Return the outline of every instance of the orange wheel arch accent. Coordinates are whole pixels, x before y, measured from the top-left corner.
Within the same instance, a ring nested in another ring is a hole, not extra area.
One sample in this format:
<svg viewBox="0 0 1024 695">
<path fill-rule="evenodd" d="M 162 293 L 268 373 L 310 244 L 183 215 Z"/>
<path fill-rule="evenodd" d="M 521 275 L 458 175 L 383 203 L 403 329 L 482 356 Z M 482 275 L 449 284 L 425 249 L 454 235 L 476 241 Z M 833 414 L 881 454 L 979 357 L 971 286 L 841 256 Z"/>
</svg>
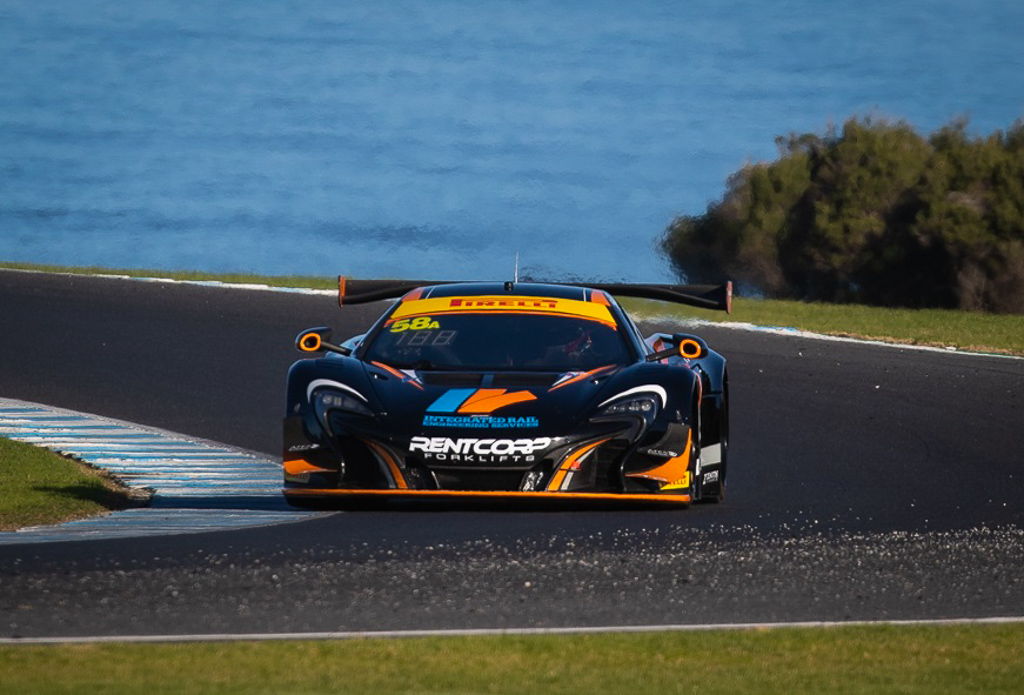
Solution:
<svg viewBox="0 0 1024 695">
<path fill-rule="evenodd" d="M 387 449 L 381 445 L 369 440 L 362 440 L 385 464 L 390 472 L 397 488 L 403 490 L 408 489 L 408 485 L 392 453 Z"/>
<path fill-rule="evenodd" d="M 663 463 L 648 470 L 630 473 L 626 473 L 627 477 L 647 479 L 662 483 L 662 487 L 668 486 L 685 477 L 689 469 L 692 446 L 692 428 L 688 431 L 684 452 L 678 456 L 670 458 Z"/>
<path fill-rule="evenodd" d="M 282 465 L 285 473 L 291 475 L 299 475 L 307 473 L 322 472 L 329 473 L 336 472 L 310 463 L 304 459 L 295 459 L 285 460 Z"/>
</svg>

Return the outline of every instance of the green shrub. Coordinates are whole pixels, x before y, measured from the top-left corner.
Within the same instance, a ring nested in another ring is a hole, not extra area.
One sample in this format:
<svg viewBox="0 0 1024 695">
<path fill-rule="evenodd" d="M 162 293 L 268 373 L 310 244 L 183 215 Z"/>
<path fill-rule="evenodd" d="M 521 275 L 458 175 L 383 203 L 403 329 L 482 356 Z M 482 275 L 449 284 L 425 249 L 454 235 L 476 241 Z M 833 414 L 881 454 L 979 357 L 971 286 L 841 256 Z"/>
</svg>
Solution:
<svg viewBox="0 0 1024 695">
<path fill-rule="evenodd" d="M 1024 121 L 987 137 L 970 138 L 963 120 L 952 122 L 926 140 L 905 123 L 850 118 L 839 131 L 831 127 L 824 136 L 806 134 L 777 139 L 781 155 L 774 162 L 750 164 L 729 178 L 725 195 L 702 215 L 678 217 L 667 228 L 661 244 L 676 270 L 694 282 L 718 282 L 725 274 L 771 297 L 918 307 L 946 307 L 1024 313 Z"/>
</svg>

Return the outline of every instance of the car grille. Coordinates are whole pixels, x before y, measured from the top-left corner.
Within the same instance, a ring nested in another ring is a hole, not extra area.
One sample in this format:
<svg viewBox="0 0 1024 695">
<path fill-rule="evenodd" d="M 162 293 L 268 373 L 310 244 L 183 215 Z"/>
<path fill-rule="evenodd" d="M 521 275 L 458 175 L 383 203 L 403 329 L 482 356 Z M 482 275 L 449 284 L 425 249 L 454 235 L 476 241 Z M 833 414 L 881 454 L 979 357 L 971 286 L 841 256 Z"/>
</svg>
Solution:
<svg viewBox="0 0 1024 695">
<path fill-rule="evenodd" d="M 447 471 L 434 469 L 433 473 L 438 483 L 438 487 L 442 489 L 472 491 L 510 491 L 519 490 L 524 473 L 520 471 L 477 471 L 473 470 Z"/>
<path fill-rule="evenodd" d="M 450 372 L 421 371 L 417 373 L 423 383 L 428 385 L 475 387 L 480 386 L 482 379 L 482 373 Z"/>
</svg>

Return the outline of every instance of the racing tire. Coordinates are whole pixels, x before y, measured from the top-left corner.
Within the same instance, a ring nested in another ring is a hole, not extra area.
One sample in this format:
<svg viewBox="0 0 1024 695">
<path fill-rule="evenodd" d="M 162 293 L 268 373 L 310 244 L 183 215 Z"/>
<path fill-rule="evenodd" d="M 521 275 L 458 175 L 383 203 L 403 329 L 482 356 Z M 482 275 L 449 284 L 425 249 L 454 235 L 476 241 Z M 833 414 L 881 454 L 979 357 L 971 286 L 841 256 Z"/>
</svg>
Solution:
<svg viewBox="0 0 1024 695">
<path fill-rule="evenodd" d="M 695 400 L 691 410 L 696 414 L 697 421 L 692 430 L 694 434 L 691 440 L 690 463 L 688 470 L 690 477 L 689 493 L 691 504 L 702 502 L 703 489 L 700 471 L 701 467 L 701 445 L 700 441 L 701 423 L 702 417 L 699 402 Z"/>
<path fill-rule="evenodd" d="M 699 442 L 694 441 L 691 447 L 691 464 L 689 468 L 690 478 L 690 494 L 691 504 L 701 502 L 703 498 L 703 488 L 701 476 L 698 472 L 700 469 L 700 458 L 701 454 Z"/>
<path fill-rule="evenodd" d="M 718 480 L 707 485 L 707 491 L 704 490 L 703 478 L 704 474 L 702 472 L 700 503 L 720 504 L 725 499 L 729 433 L 728 406 L 728 382 L 726 381 L 723 389 L 722 404 L 719 410 L 717 427 L 718 431 L 718 442 L 720 446 L 720 462 L 717 466 Z"/>
</svg>

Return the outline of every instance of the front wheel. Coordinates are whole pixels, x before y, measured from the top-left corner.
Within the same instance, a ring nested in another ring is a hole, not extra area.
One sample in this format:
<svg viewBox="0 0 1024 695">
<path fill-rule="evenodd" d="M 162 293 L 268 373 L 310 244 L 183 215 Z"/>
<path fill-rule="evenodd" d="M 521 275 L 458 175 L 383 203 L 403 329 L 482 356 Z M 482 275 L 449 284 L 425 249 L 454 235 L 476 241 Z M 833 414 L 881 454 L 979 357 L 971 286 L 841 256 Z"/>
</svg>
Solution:
<svg viewBox="0 0 1024 695">
<path fill-rule="evenodd" d="M 727 463 L 729 440 L 728 401 L 728 391 L 726 385 L 721 398 L 721 404 L 717 412 L 717 421 L 715 429 L 717 433 L 717 441 L 705 447 L 704 469 L 701 470 L 700 477 L 701 496 L 699 500 L 705 503 L 720 503 L 725 499 Z"/>
<path fill-rule="evenodd" d="M 690 485 L 690 493 L 691 503 L 698 503 L 702 501 L 704 496 L 702 480 L 701 449 L 699 443 L 694 441 L 691 448 L 690 465 L 689 469 Z"/>
</svg>

